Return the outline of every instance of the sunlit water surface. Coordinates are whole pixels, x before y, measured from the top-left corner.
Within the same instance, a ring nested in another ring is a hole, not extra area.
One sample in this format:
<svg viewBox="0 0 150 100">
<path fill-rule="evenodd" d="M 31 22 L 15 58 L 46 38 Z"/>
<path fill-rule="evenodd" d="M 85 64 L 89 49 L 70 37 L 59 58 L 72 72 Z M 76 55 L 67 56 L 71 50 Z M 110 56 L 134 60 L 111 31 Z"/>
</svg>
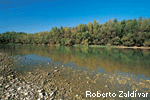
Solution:
<svg viewBox="0 0 150 100">
<path fill-rule="evenodd" d="M 106 74 L 111 74 L 109 75 L 116 74 L 120 74 L 123 76 L 130 76 L 137 81 L 141 81 L 139 79 L 150 80 L 150 50 L 132 49 L 128 49 L 108 48 L 101 48 L 81 47 L 70 47 L 50 46 L 46 46 L 26 45 L 0 45 L 0 50 L 8 53 L 14 57 L 19 57 L 18 61 L 20 61 L 18 65 L 22 65 L 26 67 L 21 67 L 17 70 L 22 73 L 26 70 L 33 69 L 33 66 L 38 65 L 42 65 L 49 64 L 47 65 L 57 66 L 62 65 L 71 67 L 76 69 L 80 69 L 86 71 L 100 72 Z"/>
</svg>

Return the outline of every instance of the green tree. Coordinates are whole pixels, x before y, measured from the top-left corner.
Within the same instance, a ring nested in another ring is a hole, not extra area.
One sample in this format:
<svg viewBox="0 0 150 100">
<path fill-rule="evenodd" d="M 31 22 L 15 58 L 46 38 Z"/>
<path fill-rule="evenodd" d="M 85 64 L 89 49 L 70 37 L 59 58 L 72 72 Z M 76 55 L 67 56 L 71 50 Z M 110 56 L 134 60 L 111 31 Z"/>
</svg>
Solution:
<svg viewBox="0 0 150 100">
<path fill-rule="evenodd" d="M 134 40 L 133 39 L 133 34 L 132 33 L 128 33 L 126 36 L 125 34 L 121 40 L 124 46 L 134 46 L 135 44 Z"/>
</svg>

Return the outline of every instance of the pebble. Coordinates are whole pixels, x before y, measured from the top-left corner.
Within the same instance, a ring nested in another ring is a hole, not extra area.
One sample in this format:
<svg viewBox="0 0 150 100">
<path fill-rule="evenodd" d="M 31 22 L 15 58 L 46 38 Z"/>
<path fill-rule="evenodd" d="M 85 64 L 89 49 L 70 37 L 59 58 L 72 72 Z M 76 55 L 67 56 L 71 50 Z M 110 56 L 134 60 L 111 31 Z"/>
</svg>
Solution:
<svg viewBox="0 0 150 100">
<path fill-rule="evenodd" d="M 6 85 L 5 88 L 7 88 L 11 85 Z"/>
<path fill-rule="evenodd" d="M 45 90 L 39 87 L 32 83 L 31 85 L 29 82 L 25 82 L 22 80 L 17 78 L 13 79 L 12 77 L 12 80 L 8 80 L 8 81 L 6 84 L 4 81 L 0 81 L 0 83 L 1 87 L 5 87 L 6 88 L 3 92 L 2 95 L 4 96 L 0 96 L 0 98 L 1 100 L 10 99 L 14 99 L 12 100 L 16 99 L 19 100 L 17 99 L 22 100 L 32 100 L 37 98 L 34 97 L 41 97 L 37 99 L 41 100 L 46 100 L 50 98 L 51 97 L 52 99 L 55 95 L 54 96 L 54 92 L 51 91 L 49 97 L 48 95 L 45 91 Z M 0 77 L 0 79 L 4 80 L 8 79 L 5 77 Z M 11 83 L 13 85 L 8 85 Z M 4 85 L 1 85 L 2 84 Z"/>
<path fill-rule="evenodd" d="M 53 92 L 48 93 L 50 94 L 50 97 L 55 93 Z"/>
<path fill-rule="evenodd" d="M 58 70 L 54 70 L 54 72 L 58 72 Z"/>
<path fill-rule="evenodd" d="M 24 93 L 24 95 L 28 95 L 28 91 L 27 93 Z"/>
</svg>

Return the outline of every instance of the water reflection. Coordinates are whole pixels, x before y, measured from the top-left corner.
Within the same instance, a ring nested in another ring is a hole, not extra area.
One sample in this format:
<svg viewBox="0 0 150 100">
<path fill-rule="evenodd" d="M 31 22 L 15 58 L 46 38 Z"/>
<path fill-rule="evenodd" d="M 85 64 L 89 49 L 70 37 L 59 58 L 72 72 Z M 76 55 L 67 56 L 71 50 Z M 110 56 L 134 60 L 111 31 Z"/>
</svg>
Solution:
<svg viewBox="0 0 150 100">
<path fill-rule="evenodd" d="M 150 52 L 149 50 L 131 49 L 125 49 L 105 48 L 100 48 L 80 47 L 65 47 L 45 46 L 25 45 L 0 45 L 0 50 L 1 50 L 10 54 L 14 56 L 26 57 L 27 59 L 24 60 L 20 59 L 21 62 L 25 64 L 32 65 L 32 64 L 47 63 L 55 65 L 63 64 L 67 66 L 71 66 L 77 68 L 79 67 L 85 70 L 90 69 L 94 71 L 96 71 L 106 73 L 119 73 L 131 75 L 136 76 L 141 78 L 150 79 Z"/>
</svg>

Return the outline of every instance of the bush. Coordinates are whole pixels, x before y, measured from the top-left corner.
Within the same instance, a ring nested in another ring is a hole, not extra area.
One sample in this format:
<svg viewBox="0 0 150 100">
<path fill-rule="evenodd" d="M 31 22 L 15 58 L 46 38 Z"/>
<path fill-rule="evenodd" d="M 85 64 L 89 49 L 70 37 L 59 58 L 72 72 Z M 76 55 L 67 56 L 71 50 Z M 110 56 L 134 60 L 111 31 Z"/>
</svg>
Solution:
<svg viewBox="0 0 150 100">
<path fill-rule="evenodd" d="M 122 40 L 121 38 L 121 42 L 122 42 L 124 46 L 134 46 L 135 44 L 134 40 L 133 39 L 133 34 L 130 34 L 130 32 L 127 36 L 123 36 Z"/>
<path fill-rule="evenodd" d="M 73 41 L 68 38 L 62 38 L 60 44 L 62 46 L 71 46 L 75 43 Z"/>
<path fill-rule="evenodd" d="M 144 43 L 145 48 L 146 47 L 150 47 L 150 38 L 148 41 L 147 39 Z"/>
<path fill-rule="evenodd" d="M 120 38 L 118 37 L 116 37 L 112 39 L 112 43 L 110 44 L 115 45 L 120 45 Z"/>
<path fill-rule="evenodd" d="M 66 42 L 65 38 L 62 38 L 60 44 L 61 46 L 65 46 L 65 42 Z"/>
</svg>

